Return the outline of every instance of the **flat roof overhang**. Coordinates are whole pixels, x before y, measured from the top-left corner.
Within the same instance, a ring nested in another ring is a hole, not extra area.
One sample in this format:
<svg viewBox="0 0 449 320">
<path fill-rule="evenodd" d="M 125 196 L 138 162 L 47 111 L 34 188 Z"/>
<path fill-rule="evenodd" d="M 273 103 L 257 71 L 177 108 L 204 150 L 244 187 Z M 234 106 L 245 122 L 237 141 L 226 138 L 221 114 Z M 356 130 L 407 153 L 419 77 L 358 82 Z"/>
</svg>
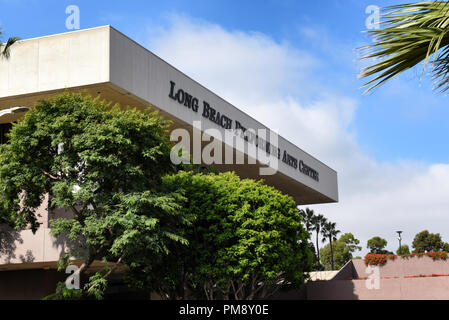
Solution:
<svg viewBox="0 0 449 320">
<path fill-rule="evenodd" d="M 20 41 L 12 47 L 10 60 L 0 60 L 0 110 L 16 106 L 32 106 L 42 99 L 47 98 L 65 91 L 86 91 L 93 96 L 101 95 L 105 100 L 124 105 L 129 105 L 141 110 L 150 107 L 159 110 L 163 117 L 173 121 L 173 128 L 182 128 L 192 131 L 193 121 L 202 121 L 205 129 L 213 128 L 223 131 L 223 128 L 201 116 L 202 101 L 206 101 L 219 112 L 239 122 L 247 128 L 260 129 L 269 129 L 221 98 L 110 26 L 96 28 Z M 260 164 L 213 165 L 220 171 L 234 171 L 240 176 L 246 178 L 262 179 L 267 183 L 292 196 L 299 205 L 336 202 L 338 198 L 337 173 L 332 169 L 283 138 L 279 137 L 278 145 L 280 149 L 302 161 L 319 173 L 319 180 L 317 181 L 281 161 L 276 175 L 259 175 Z M 200 111 L 196 113 L 169 97 L 171 81 L 194 97 L 198 97 Z M 16 121 L 22 114 L 1 116 L 0 123 Z"/>
</svg>

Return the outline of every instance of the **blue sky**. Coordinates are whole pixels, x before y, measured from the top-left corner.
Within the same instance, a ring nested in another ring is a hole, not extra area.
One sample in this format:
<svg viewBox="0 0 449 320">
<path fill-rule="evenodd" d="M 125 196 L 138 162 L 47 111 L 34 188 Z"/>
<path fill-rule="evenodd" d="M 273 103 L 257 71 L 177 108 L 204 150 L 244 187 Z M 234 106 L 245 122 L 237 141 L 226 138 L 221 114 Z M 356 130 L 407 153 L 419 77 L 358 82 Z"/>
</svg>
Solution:
<svg viewBox="0 0 449 320">
<path fill-rule="evenodd" d="M 449 238 L 441 226 L 447 223 L 446 212 L 449 187 L 445 182 L 449 176 L 447 141 L 449 137 L 449 110 L 446 96 L 433 92 L 431 80 L 425 76 L 421 78 L 420 68 L 407 72 L 369 95 L 363 95 L 360 87 L 364 83 L 356 78 L 363 64 L 358 59 L 356 48 L 371 43 L 364 33 L 367 5 L 387 6 L 402 1 L 328 0 L 306 1 L 301 0 L 229 1 L 74 1 L 0 0 L 0 24 L 5 33 L 5 37 L 15 35 L 24 39 L 69 31 L 65 27 L 67 5 L 75 4 L 81 9 L 81 29 L 109 24 L 153 51 L 192 77 L 244 110 L 268 125 L 282 127 L 281 134 L 334 168 L 339 172 L 341 203 L 314 207 L 336 222 L 344 232 L 354 232 L 364 245 L 370 237 L 377 235 L 387 238 L 393 251 L 396 241 L 394 231 L 399 228 L 404 230 L 404 243 L 410 244 L 414 234 L 426 228 L 433 232 L 440 232 L 448 242 Z M 288 110 L 298 116 L 292 120 L 280 112 L 273 116 L 266 112 L 261 97 L 247 98 L 233 82 L 236 79 L 255 81 L 247 87 L 257 92 L 269 87 L 269 93 L 277 92 L 272 102 L 279 102 L 279 110 Z M 225 42 L 233 63 L 230 68 L 219 68 L 211 57 L 210 46 L 219 46 Z M 256 56 L 252 70 L 267 62 L 267 72 L 251 79 L 238 70 L 247 68 L 252 56 Z M 205 46 L 200 48 L 191 48 L 187 40 L 201 39 Z M 265 53 L 278 58 L 263 57 Z M 191 61 L 192 55 L 201 61 Z"/>
</svg>

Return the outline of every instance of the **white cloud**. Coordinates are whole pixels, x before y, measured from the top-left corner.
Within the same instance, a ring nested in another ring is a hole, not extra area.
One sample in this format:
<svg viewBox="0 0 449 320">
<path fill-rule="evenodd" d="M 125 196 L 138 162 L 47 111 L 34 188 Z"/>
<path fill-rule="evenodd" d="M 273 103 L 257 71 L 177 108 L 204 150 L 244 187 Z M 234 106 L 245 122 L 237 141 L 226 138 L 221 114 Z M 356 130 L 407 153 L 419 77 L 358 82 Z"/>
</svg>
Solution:
<svg viewBox="0 0 449 320">
<path fill-rule="evenodd" d="M 151 30 L 151 40 L 148 45 L 154 52 L 190 76 L 269 127 L 278 130 L 281 135 L 338 171 L 340 203 L 312 206 L 318 211 L 337 223 L 341 231 L 354 233 L 364 248 L 369 238 L 378 235 L 389 240 L 389 250 L 395 250 L 397 246 L 395 231 L 399 229 L 404 230 L 403 243 L 411 244 L 414 234 L 425 229 L 442 234 L 444 240 L 449 241 L 449 233 L 445 227 L 449 205 L 449 164 L 438 164 L 428 165 L 417 163 L 412 160 L 399 163 L 380 163 L 360 150 L 355 134 L 350 128 L 360 102 L 358 97 L 349 97 L 322 86 L 314 78 L 313 73 L 321 63 L 306 51 L 295 48 L 286 43 L 279 43 L 262 34 L 227 30 L 217 25 L 180 16 L 171 16 L 169 26 L 165 29 Z"/>
<path fill-rule="evenodd" d="M 238 31 L 228 31 L 216 25 L 201 21 L 193 21 L 185 17 L 177 16 L 171 16 L 170 20 L 172 23 L 169 29 L 153 31 L 149 46 L 161 57 L 180 69 L 194 79 L 205 85 L 210 89 L 230 101 L 242 105 L 250 105 L 267 98 L 280 97 L 284 91 L 294 92 L 302 89 L 297 84 L 306 80 L 309 75 L 307 71 L 318 62 L 313 57 L 302 51 L 291 48 L 286 44 L 280 44 L 260 33 L 245 33 Z"/>
</svg>

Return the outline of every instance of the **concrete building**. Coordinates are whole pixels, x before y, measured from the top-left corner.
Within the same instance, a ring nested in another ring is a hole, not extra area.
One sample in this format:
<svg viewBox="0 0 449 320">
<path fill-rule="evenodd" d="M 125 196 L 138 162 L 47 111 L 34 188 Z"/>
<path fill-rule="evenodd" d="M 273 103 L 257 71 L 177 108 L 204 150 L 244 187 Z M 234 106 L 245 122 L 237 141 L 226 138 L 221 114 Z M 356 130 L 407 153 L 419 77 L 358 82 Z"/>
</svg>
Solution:
<svg viewBox="0 0 449 320">
<path fill-rule="evenodd" d="M 173 128 L 183 128 L 192 133 L 195 123 L 201 122 L 201 132 L 213 129 L 224 136 L 227 129 L 269 129 L 135 42 L 110 26 L 96 28 L 19 41 L 11 49 L 11 58 L 0 60 L 0 110 L 18 106 L 32 106 L 42 99 L 61 93 L 65 90 L 76 91 L 84 90 L 94 96 L 100 95 L 106 100 L 143 109 L 150 107 L 159 110 L 164 117 L 173 121 Z M 55 282 L 65 276 L 55 272 L 56 262 L 67 245 L 63 239 L 54 239 L 49 235 L 47 210 L 45 202 L 40 210 L 42 227 L 34 235 L 29 229 L 18 232 L 4 232 L 0 242 L 0 298 L 38 298 L 53 291 Z M 270 151 L 272 155 L 277 152 L 279 160 L 276 174 L 260 177 L 260 169 L 264 164 L 214 164 L 221 171 L 233 170 L 241 176 L 258 179 L 262 178 L 269 184 L 292 196 L 299 205 L 336 202 L 338 198 L 337 173 L 326 165 L 282 137 L 278 137 L 276 143 L 268 139 L 258 144 L 258 148 Z M 10 123 L 19 119 L 22 114 L 8 114 L 0 117 L 0 143 L 4 143 L 4 134 L 9 129 Z M 244 155 L 246 160 L 253 158 L 248 149 L 240 149 L 225 142 L 225 148 Z"/>
</svg>

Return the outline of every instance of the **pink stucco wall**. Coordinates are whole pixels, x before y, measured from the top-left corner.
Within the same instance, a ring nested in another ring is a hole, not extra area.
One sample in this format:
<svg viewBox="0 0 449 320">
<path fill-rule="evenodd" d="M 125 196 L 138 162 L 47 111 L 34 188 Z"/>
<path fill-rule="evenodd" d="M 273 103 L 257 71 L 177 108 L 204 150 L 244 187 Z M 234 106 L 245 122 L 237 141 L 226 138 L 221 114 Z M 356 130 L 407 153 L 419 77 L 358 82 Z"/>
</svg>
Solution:
<svg viewBox="0 0 449 320">
<path fill-rule="evenodd" d="M 424 275 L 441 274 L 449 274 L 449 260 L 433 260 L 431 257 L 425 256 L 420 257 L 406 258 L 397 257 L 394 261 L 389 259 L 385 265 L 379 267 L 380 274 L 381 278 L 385 277 L 404 276 Z M 367 268 L 363 260 L 358 259 L 356 260 L 352 260 L 357 278 L 367 277 L 366 268 Z"/>
<path fill-rule="evenodd" d="M 417 278 L 407 279 L 403 278 L 397 279 L 381 279 L 379 289 L 368 289 L 364 280 L 340 280 L 324 282 L 307 283 L 307 299 L 310 300 L 449 300 L 449 277 L 436 277 L 434 278 Z"/>
<path fill-rule="evenodd" d="M 439 275 L 449 275 L 449 260 L 434 260 L 430 257 L 423 256 L 406 259 L 398 258 L 394 261 L 390 260 L 383 266 L 379 266 L 379 284 L 378 288 L 367 286 L 368 279 L 364 279 L 371 275 L 366 272 L 366 266 L 362 260 L 354 260 L 345 266 L 345 270 L 342 271 L 346 278 L 352 272 L 351 280 L 336 280 L 317 282 L 309 282 L 306 287 L 307 289 L 307 299 L 312 300 L 449 300 L 449 276 L 442 276 L 432 277 L 432 274 Z M 409 278 L 407 277 L 424 275 L 428 277 Z"/>
</svg>

